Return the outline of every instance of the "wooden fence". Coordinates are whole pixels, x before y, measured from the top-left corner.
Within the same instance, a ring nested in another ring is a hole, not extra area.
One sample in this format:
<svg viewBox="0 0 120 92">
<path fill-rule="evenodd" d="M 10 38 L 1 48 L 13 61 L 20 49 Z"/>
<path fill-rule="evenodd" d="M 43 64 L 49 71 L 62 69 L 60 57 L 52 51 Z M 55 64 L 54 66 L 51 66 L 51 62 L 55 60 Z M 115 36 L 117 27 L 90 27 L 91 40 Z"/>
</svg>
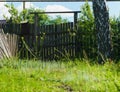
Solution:
<svg viewBox="0 0 120 92">
<path fill-rule="evenodd" d="M 20 57 L 23 58 L 38 58 L 44 60 L 54 60 L 62 58 L 74 58 L 76 53 L 75 51 L 75 47 L 76 43 L 75 42 L 75 38 L 76 32 L 74 30 L 73 22 L 68 22 L 70 23 L 66 23 L 55 25 L 49 25 L 37 26 L 37 29 L 34 24 L 28 24 L 16 25 L 18 24 L 10 25 L 11 24 L 4 26 L 5 32 L 6 34 L 6 32 L 10 34 L 14 34 L 18 35 L 19 40 L 18 41 L 18 52 Z"/>
<path fill-rule="evenodd" d="M 69 23 L 65 23 L 57 25 L 49 25 L 37 26 L 39 25 L 24 23 L 26 24 L 6 24 L 1 27 L 4 29 L 4 33 L 6 33 L 7 40 L 10 48 L 11 53 L 12 51 L 12 56 L 17 55 L 21 58 L 26 58 L 30 59 L 31 58 L 35 58 L 45 60 L 55 60 L 63 58 L 70 59 L 68 58 L 73 58 L 77 57 L 91 59 L 97 59 L 97 42 L 96 31 L 94 31 L 94 27 L 92 31 L 86 30 L 84 28 L 79 27 L 77 31 L 73 30 L 75 29 L 74 23 L 70 22 Z M 120 45 L 119 41 L 120 37 L 119 38 L 120 32 L 120 27 L 119 29 L 118 27 L 119 31 L 115 32 L 114 31 L 112 35 L 113 49 L 113 57 L 116 59 L 120 59 Z"/>
<path fill-rule="evenodd" d="M 19 50 L 21 49 L 22 57 L 25 57 L 27 54 L 27 57 L 32 57 L 32 56 L 42 59 L 48 59 L 50 60 L 64 58 L 70 58 L 75 57 L 75 36 L 71 35 L 76 33 L 74 32 L 73 27 L 73 23 L 63 23 L 65 24 L 55 25 L 49 25 L 39 26 L 38 25 L 37 30 L 35 33 L 34 26 L 35 25 L 30 25 L 30 28 L 29 33 L 22 32 L 24 34 L 21 34 L 21 44 L 19 46 L 20 49 Z M 26 53 L 26 48 L 29 51 L 27 52 Z"/>
</svg>

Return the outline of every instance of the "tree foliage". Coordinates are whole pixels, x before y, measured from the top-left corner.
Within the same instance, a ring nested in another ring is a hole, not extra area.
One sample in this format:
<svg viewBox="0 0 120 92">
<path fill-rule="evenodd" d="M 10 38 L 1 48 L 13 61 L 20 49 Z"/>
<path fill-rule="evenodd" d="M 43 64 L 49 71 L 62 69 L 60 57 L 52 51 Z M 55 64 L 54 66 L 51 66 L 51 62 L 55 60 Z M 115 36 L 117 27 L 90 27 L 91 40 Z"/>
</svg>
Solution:
<svg viewBox="0 0 120 92">
<path fill-rule="evenodd" d="M 55 19 L 51 19 L 49 22 L 49 24 L 56 24 L 65 23 L 69 21 L 66 19 L 62 19 L 62 17 L 58 15 L 58 17 L 57 15 Z"/>
<path fill-rule="evenodd" d="M 35 21 L 35 15 L 30 13 L 33 12 L 45 12 L 45 11 L 41 9 L 37 9 L 30 7 L 32 8 L 26 9 L 25 9 L 20 12 L 15 8 L 13 4 L 9 5 L 7 4 L 5 5 L 8 9 L 8 11 L 10 14 L 11 15 L 10 18 L 9 18 L 4 15 L 5 19 L 9 22 L 15 23 L 19 23 L 23 21 L 28 21 L 30 23 L 34 23 Z M 50 24 L 57 24 L 67 22 L 67 19 L 62 19 L 62 17 L 60 16 L 55 17 L 57 18 L 52 18 L 47 15 L 48 14 L 42 13 L 44 14 L 38 14 L 38 23 L 39 25 Z"/>
<path fill-rule="evenodd" d="M 20 22 L 20 18 L 18 12 L 17 8 L 16 10 L 13 4 L 9 5 L 6 4 L 5 6 L 8 8 L 8 11 L 10 14 L 11 15 L 9 19 L 8 17 L 4 15 L 4 16 L 8 22 L 12 22 L 16 23 Z"/>
<path fill-rule="evenodd" d="M 90 6 L 89 3 L 86 2 L 81 8 L 80 7 L 81 12 L 78 23 L 77 39 L 76 41 L 78 42 L 79 46 L 80 47 L 76 47 L 78 48 L 76 49 L 80 51 L 79 56 L 82 57 L 93 58 L 97 57 L 97 34 L 94 23 L 94 18 L 93 11 L 92 11 Z M 116 18 L 117 17 L 111 17 L 110 20 L 111 33 L 112 41 L 113 51 L 113 55 L 114 59 L 120 59 L 119 56 L 120 58 L 120 41 L 119 43 L 120 37 L 120 17 Z"/>
<path fill-rule="evenodd" d="M 79 20 L 78 23 L 78 27 L 77 38 L 77 42 L 79 45 L 79 47 L 77 49 L 80 51 L 79 56 L 84 58 L 84 57 L 88 58 L 92 58 L 96 56 L 97 49 L 96 46 L 97 48 L 96 43 L 96 36 L 94 24 L 94 18 L 93 13 L 90 6 L 88 2 L 86 2 L 81 8 L 80 6 L 81 13 L 78 20 Z"/>
<path fill-rule="evenodd" d="M 110 18 L 111 32 L 112 41 L 113 51 L 113 55 L 114 59 L 117 59 L 115 60 L 120 59 L 120 15 L 118 18 L 114 17 L 112 17 Z"/>
<path fill-rule="evenodd" d="M 81 12 L 81 15 L 79 19 L 81 21 L 86 21 L 84 20 L 89 21 L 93 22 L 94 20 L 93 13 L 90 6 L 88 2 L 87 2 L 80 8 Z"/>
</svg>

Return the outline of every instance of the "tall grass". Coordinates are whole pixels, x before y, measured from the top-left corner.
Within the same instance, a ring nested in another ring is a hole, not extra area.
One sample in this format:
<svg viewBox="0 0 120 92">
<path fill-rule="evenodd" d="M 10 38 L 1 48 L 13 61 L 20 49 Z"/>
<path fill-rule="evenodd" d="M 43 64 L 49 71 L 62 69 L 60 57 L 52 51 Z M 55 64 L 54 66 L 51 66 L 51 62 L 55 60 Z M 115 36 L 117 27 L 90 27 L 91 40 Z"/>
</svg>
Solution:
<svg viewBox="0 0 120 92">
<path fill-rule="evenodd" d="M 13 58 L 15 59 L 7 60 L 1 60 L 0 63 L 2 66 L 0 70 L 0 88 L 1 92 L 119 92 L 120 90 L 120 63 L 116 64 L 107 62 L 103 65 L 98 65 L 100 64 L 94 63 L 94 64 L 87 60 L 78 60 L 78 59 L 74 61 L 63 61 L 55 62 L 57 61 L 47 62 L 31 60 L 20 60 Z"/>
</svg>

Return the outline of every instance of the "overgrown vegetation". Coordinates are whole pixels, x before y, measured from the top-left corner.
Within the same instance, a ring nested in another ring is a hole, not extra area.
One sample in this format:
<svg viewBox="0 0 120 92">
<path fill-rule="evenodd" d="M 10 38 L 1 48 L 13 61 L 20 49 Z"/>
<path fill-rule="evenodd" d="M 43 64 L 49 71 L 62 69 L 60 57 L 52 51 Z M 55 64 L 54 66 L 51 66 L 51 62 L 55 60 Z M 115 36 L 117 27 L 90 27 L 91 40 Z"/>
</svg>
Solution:
<svg viewBox="0 0 120 92">
<path fill-rule="evenodd" d="M 87 3 L 86 3 L 80 8 L 81 12 L 80 16 L 78 20 L 78 25 L 77 36 L 76 34 L 77 38 L 77 42 L 79 45 L 78 50 L 80 51 L 79 56 L 85 58 L 91 58 L 95 57 L 96 60 L 97 54 L 97 42 L 96 37 L 97 39 L 96 34 L 96 32 L 94 24 L 94 18 L 93 13 L 91 9 L 89 4 Z"/>
<path fill-rule="evenodd" d="M 8 22 L 13 23 L 20 23 L 24 21 L 26 21 L 30 23 L 30 24 L 35 22 L 35 15 L 30 13 L 43 12 L 43 14 L 38 14 L 38 25 L 55 24 L 63 23 L 67 22 L 67 19 L 64 19 L 60 16 L 56 16 L 56 18 L 53 18 L 49 16 L 45 13 L 44 14 L 45 11 L 41 9 L 36 9 L 32 7 L 28 9 L 25 9 L 20 12 L 15 8 L 13 4 L 9 5 L 8 4 L 4 5 L 8 8 L 8 11 L 10 14 L 11 15 L 10 18 L 4 15 L 5 18 Z"/>
<path fill-rule="evenodd" d="M 103 65 L 102 66 L 97 64 L 97 63 L 94 64 L 89 62 L 88 60 L 84 60 L 66 61 L 57 61 L 59 62 L 54 61 L 50 62 L 46 62 L 31 60 L 20 60 L 13 58 L 15 59 L 7 60 L 0 60 L 0 88 L 1 92 L 46 92 L 107 92 L 119 92 L 120 90 L 120 63 L 116 64 L 107 62 Z"/>
<path fill-rule="evenodd" d="M 97 53 L 98 55 L 97 51 L 98 51 L 97 43 L 98 45 L 97 40 L 97 30 L 95 28 L 94 17 L 93 12 L 90 7 L 89 3 L 85 3 L 81 8 L 81 13 L 79 18 L 78 27 L 77 36 L 76 34 L 77 38 L 77 41 L 79 45 L 80 46 L 76 48 L 81 52 L 78 54 L 79 56 L 84 58 L 85 55 L 88 58 L 93 58 L 94 56 L 94 59 L 97 59 Z M 110 20 L 110 24 L 111 30 L 110 28 L 111 34 L 111 38 L 113 50 L 112 55 L 114 60 L 119 60 L 120 58 L 120 41 L 119 43 L 120 37 L 120 17 L 116 18 L 118 17 L 111 17 Z"/>
</svg>

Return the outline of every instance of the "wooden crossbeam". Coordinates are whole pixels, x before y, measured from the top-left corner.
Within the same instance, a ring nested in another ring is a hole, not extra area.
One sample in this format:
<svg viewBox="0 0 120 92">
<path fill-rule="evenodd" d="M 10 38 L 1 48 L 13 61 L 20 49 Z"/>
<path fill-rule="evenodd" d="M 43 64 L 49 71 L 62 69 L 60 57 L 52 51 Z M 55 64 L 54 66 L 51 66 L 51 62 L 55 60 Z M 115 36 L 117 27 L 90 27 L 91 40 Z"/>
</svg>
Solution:
<svg viewBox="0 0 120 92">
<path fill-rule="evenodd" d="M 44 14 L 47 13 L 45 14 L 51 13 L 49 14 L 58 13 L 81 13 L 81 11 L 58 11 L 56 12 L 32 12 L 29 14 Z"/>
<path fill-rule="evenodd" d="M 86 0 L 0 0 L 0 2 L 86 2 Z M 120 1 L 120 0 L 106 0 L 109 1 Z M 91 1 L 93 0 L 89 0 L 87 1 Z"/>
</svg>

